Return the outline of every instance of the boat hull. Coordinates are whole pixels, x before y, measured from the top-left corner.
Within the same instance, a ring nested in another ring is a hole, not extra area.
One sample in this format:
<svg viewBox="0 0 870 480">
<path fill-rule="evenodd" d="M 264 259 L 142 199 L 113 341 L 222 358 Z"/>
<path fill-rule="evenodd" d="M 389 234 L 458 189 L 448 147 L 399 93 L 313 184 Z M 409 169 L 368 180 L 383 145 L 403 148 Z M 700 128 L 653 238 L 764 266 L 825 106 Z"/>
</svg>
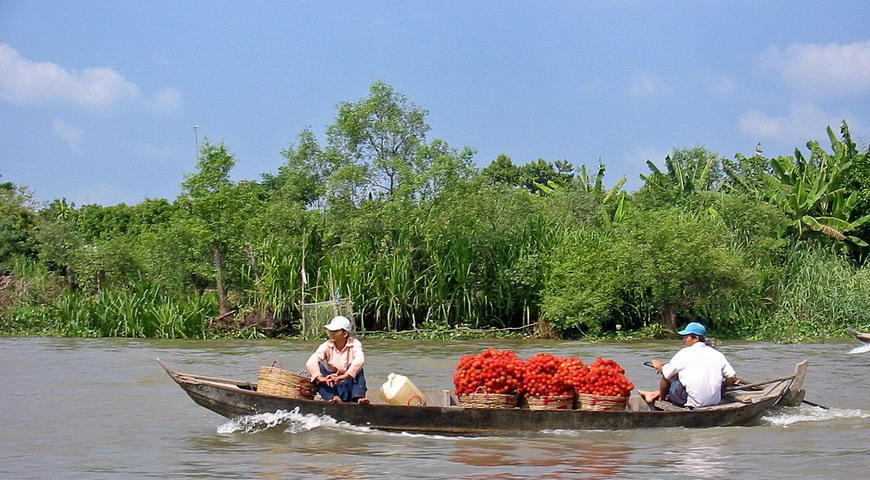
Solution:
<svg viewBox="0 0 870 480">
<path fill-rule="evenodd" d="M 415 432 L 431 432 L 462 435 L 477 434 L 511 434 L 549 430 L 609 430 L 676 427 L 701 428 L 755 424 L 766 411 L 775 406 L 787 389 L 787 385 L 746 402 L 691 410 L 685 409 L 670 411 L 602 411 L 469 408 L 429 406 L 418 407 L 377 404 L 363 405 L 283 398 L 257 392 L 254 384 L 228 380 L 216 381 L 207 377 L 175 373 L 165 367 L 170 375 L 196 403 L 223 416 L 230 418 L 253 414 L 296 410 L 302 414 L 325 415 L 342 422 L 384 430 Z"/>
</svg>

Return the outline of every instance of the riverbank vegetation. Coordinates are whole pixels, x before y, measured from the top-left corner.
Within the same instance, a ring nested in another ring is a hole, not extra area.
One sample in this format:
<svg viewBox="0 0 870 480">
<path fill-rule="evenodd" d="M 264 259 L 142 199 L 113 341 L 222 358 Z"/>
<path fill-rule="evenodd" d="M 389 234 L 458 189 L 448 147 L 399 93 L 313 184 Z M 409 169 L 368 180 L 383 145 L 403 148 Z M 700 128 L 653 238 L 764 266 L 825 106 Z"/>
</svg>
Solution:
<svg viewBox="0 0 870 480">
<path fill-rule="evenodd" d="M 662 165 L 651 162 L 642 186 L 632 193 L 622 189 L 626 179 L 606 180 L 604 163 L 591 168 L 564 160 L 539 159 L 521 164 L 502 154 L 481 170 L 473 165 L 474 150 L 429 138 L 428 114 L 386 83 L 376 82 L 365 99 L 340 103 L 334 123 L 322 135 L 303 130 L 276 161 L 276 169 L 257 180 L 232 180 L 231 173 L 237 160 L 227 144 L 205 142 L 176 199 L 149 199 L 135 205 L 74 205 L 62 199 L 39 205 L 27 188 L 8 182 L 0 184 L 0 330 L 5 334 L 195 338 L 290 335 L 299 333 L 300 301 L 315 302 L 343 298 L 353 301 L 358 329 L 379 332 L 417 331 L 424 338 L 456 338 L 457 332 L 496 329 L 506 336 L 524 332 L 566 338 L 658 334 L 690 319 L 701 319 L 722 336 L 791 340 L 842 335 L 843 327 L 870 328 L 870 151 L 853 140 L 845 122 L 835 131 L 829 128 L 825 145 L 812 140 L 789 156 L 768 158 L 760 151 L 727 159 L 703 147 L 675 148 Z"/>
</svg>

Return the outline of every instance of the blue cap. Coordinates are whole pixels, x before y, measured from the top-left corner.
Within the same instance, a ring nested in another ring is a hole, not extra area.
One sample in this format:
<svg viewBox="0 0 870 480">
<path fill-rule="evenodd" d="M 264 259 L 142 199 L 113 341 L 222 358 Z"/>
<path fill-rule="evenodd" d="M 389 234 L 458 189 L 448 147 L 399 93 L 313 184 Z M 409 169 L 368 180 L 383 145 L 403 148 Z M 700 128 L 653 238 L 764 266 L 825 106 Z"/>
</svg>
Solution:
<svg viewBox="0 0 870 480">
<path fill-rule="evenodd" d="M 705 336 L 706 334 L 706 328 L 701 323 L 695 322 L 691 322 L 683 330 L 676 332 L 680 335 L 687 335 L 692 334 L 696 335 Z"/>
</svg>

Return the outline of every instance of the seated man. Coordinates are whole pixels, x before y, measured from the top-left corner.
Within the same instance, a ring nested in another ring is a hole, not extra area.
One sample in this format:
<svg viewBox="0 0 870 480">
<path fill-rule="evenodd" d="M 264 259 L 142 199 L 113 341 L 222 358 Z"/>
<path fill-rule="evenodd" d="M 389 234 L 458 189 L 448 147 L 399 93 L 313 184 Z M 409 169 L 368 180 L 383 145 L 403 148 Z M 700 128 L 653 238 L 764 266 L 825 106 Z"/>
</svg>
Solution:
<svg viewBox="0 0 870 480">
<path fill-rule="evenodd" d="M 350 336 L 351 323 L 347 318 L 342 316 L 335 316 L 325 327 L 329 332 L 329 340 L 320 345 L 315 352 L 311 355 L 306 363 L 306 367 L 309 372 L 318 392 L 323 400 L 334 402 L 356 402 L 360 404 L 369 403 L 365 396 L 367 390 L 364 372 L 364 355 L 361 343 Z"/>
<path fill-rule="evenodd" d="M 733 384 L 738 381 L 736 373 L 722 353 L 709 346 L 705 342 L 706 328 L 698 322 L 690 322 L 686 328 L 676 333 L 683 335 L 684 347 L 666 364 L 657 359 L 650 362 L 662 376 L 658 392 L 639 392 L 650 405 L 659 399 L 665 399 L 678 406 L 699 407 L 719 404 L 724 386 Z"/>
</svg>

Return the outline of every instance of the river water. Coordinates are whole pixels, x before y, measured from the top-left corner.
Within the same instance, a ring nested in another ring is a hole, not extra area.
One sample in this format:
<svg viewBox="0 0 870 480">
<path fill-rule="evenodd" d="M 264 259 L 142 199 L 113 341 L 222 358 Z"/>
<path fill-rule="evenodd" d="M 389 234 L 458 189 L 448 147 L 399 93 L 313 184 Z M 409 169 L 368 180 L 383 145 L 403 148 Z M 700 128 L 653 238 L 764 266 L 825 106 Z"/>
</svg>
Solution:
<svg viewBox="0 0 870 480">
<path fill-rule="evenodd" d="M 797 345 L 731 342 L 720 347 L 743 379 L 765 379 L 790 374 L 796 362 L 808 358 L 807 400 L 830 407 L 828 411 L 806 405 L 770 413 L 759 426 L 703 429 L 657 429 L 618 431 L 564 431 L 532 432 L 519 436 L 454 437 L 380 432 L 336 423 L 332 419 L 288 413 L 227 420 L 193 403 L 153 360 L 159 357 L 179 371 L 255 381 L 257 367 L 278 359 L 287 369 L 300 369 L 317 342 L 291 341 L 208 341 L 23 338 L 0 338 L 0 379 L 4 388 L 0 404 L 0 478 L 21 479 L 78 478 L 84 479 L 165 478 L 356 479 L 397 478 L 432 479 L 714 478 L 741 479 L 778 478 L 866 478 L 870 460 L 870 353 L 849 354 L 855 342 Z M 579 356 L 588 362 L 600 355 L 618 360 L 631 380 L 643 388 L 653 388 L 658 378 L 641 363 L 652 358 L 668 359 L 679 347 L 679 341 L 615 343 L 532 341 L 405 342 L 365 340 L 369 389 L 377 388 L 391 371 L 407 375 L 421 388 L 449 388 L 458 357 L 491 346 L 516 349 L 523 358 L 541 352 Z"/>
</svg>

